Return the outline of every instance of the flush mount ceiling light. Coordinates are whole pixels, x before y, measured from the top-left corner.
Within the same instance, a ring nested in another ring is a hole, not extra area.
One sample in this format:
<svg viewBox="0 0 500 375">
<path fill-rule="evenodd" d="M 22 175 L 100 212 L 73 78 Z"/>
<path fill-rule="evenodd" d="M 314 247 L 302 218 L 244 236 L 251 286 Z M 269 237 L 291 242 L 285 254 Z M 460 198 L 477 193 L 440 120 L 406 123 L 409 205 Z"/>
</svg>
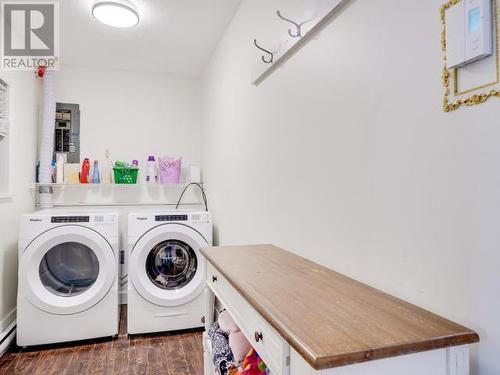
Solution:
<svg viewBox="0 0 500 375">
<path fill-rule="evenodd" d="M 139 15 L 133 6 L 127 1 L 99 1 L 95 3 L 92 9 L 92 13 L 95 18 L 104 24 L 120 28 L 127 28 L 135 26 L 139 23 Z"/>
</svg>

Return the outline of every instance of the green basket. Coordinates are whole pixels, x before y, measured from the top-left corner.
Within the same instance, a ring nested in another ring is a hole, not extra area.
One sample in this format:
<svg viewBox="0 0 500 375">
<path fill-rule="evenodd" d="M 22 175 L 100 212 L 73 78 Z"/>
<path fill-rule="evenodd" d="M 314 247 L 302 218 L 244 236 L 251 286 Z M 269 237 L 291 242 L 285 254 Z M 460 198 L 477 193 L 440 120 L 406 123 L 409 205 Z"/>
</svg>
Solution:
<svg viewBox="0 0 500 375">
<path fill-rule="evenodd" d="M 113 167 L 115 184 L 136 184 L 137 182 L 138 173 L 139 169 L 137 168 Z"/>
</svg>

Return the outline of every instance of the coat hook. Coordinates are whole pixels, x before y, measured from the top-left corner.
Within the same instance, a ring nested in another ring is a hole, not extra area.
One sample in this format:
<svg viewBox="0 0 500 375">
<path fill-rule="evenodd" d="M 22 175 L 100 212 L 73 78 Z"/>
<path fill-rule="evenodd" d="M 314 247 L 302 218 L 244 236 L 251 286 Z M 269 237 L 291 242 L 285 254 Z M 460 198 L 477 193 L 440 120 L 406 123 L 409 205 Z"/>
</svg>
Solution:
<svg viewBox="0 0 500 375">
<path fill-rule="evenodd" d="M 279 10 L 275 13 L 277 13 L 278 17 L 288 22 L 293 24 L 296 28 L 298 30 L 294 33 L 293 34 L 292 29 L 289 29 L 288 32 L 289 35 L 294 38 L 298 38 L 303 36 L 302 33 L 302 26 L 306 23 L 312 20 L 312 19 L 307 20 L 303 22 L 299 23 L 284 17 Z"/>
<path fill-rule="evenodd" d="M 264 56 L 261 57 L 263 62 L 267 64 L 269 64 L 273 63 L 274 59 L 274 53 L 267 50 L 259 46 L 256 39 L 254 39 L 254 44 L 256 47 L 270 56 L 270 58 L 268 59 Z"/>
</svg>

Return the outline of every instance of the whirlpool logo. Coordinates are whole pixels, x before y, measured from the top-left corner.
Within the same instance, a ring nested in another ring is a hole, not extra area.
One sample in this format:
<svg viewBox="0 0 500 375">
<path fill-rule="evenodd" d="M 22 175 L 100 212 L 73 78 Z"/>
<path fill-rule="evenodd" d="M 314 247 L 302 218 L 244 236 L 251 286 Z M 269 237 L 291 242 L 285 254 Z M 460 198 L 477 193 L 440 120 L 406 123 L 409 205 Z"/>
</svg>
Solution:
<svg viewBox="0 0 500 375">
<path fill-rule="evenodd" d="M 146 221 L 149 219 L 146 217 L 137 217 L 136 220 L 139 221 Z"/>
<path fill-rule="evenodd" d="M 43 222 L 43 219 L 37 218 L 30 218 L 29 221 L 32 222 Z"/>
<path fill-rule="evenodd" d="M 6 70 L 32 70 L 42 66 L 52 70 L 58 70 L 59 54 L 59 3 L 55 1 L 36 2 L 24 1 L 4 1 L 2 5 L 2 67 Z"/>
</svg>

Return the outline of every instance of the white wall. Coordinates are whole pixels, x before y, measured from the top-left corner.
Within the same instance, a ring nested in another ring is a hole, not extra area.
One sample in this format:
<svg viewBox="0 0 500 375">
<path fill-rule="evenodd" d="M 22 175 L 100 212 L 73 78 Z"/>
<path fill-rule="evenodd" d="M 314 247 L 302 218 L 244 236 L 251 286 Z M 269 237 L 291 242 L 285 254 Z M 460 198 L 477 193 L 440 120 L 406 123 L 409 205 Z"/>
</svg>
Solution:
<svg viewBox="0 0 500 375">
<path fill-rule="evenodd" d="M 33 203 L 29 188 L 34 179 L 35 169 L 35 161 L 37 137 L 39 84 L 33 72 L 7 72 L 3 71 L 0 75 L 10 86 L 11 131 L 10 129 L 11 167 L 10 180 L 12 193 L 9 197 L 0 199 L 0 335 L 15 318 L 17 287 L 17 266 L 18 262 L 17 239 L 19 215 L 33 211 Z"/>
<path fill-rule="evenodd" d="M 200 104 L 199 81 L 193 78 L 176 78 L 161 74 L 114 70 L 78 68 L 63 65 L 57 76 L 57 102 L 80 104 L 81 118 L 81 159 L 86 158 L 104 160 L 105 149 L 110 149 L 112 158 L 130 162 L 134 159 L 139 160 L 141 164 L 146 162 L 148 155 L 161 155 L 182 156 L 185 165 L 200 163 Z"/>
<path fill-rule="evenodd" d="M 250 86 L 250 73 L 260 54 L 251 46 L 254 36 L 264 45 L 276 42 L 278 34 L 285 37 L 287 26 L 275 17 L 278 8 L 291 17 L 298 17 L 307 7 L 307 0 L 244 0 L 203 76 L 203 163 L 211 206 L 215 215 L 219 244 L 267 243 L 272 242 L 477 330 L 483 340 L 474 351 L 473 374 L 499 375 L 500 317 L 500 229 L 500 128 L 498 120 L 499 101 L 494 99 L 483 105 L 446 114 L 441 111 L 442 94 L 439 7 L 443 1 L 354 0 L 346 12 L 259 87 Z"/>
</svg>

